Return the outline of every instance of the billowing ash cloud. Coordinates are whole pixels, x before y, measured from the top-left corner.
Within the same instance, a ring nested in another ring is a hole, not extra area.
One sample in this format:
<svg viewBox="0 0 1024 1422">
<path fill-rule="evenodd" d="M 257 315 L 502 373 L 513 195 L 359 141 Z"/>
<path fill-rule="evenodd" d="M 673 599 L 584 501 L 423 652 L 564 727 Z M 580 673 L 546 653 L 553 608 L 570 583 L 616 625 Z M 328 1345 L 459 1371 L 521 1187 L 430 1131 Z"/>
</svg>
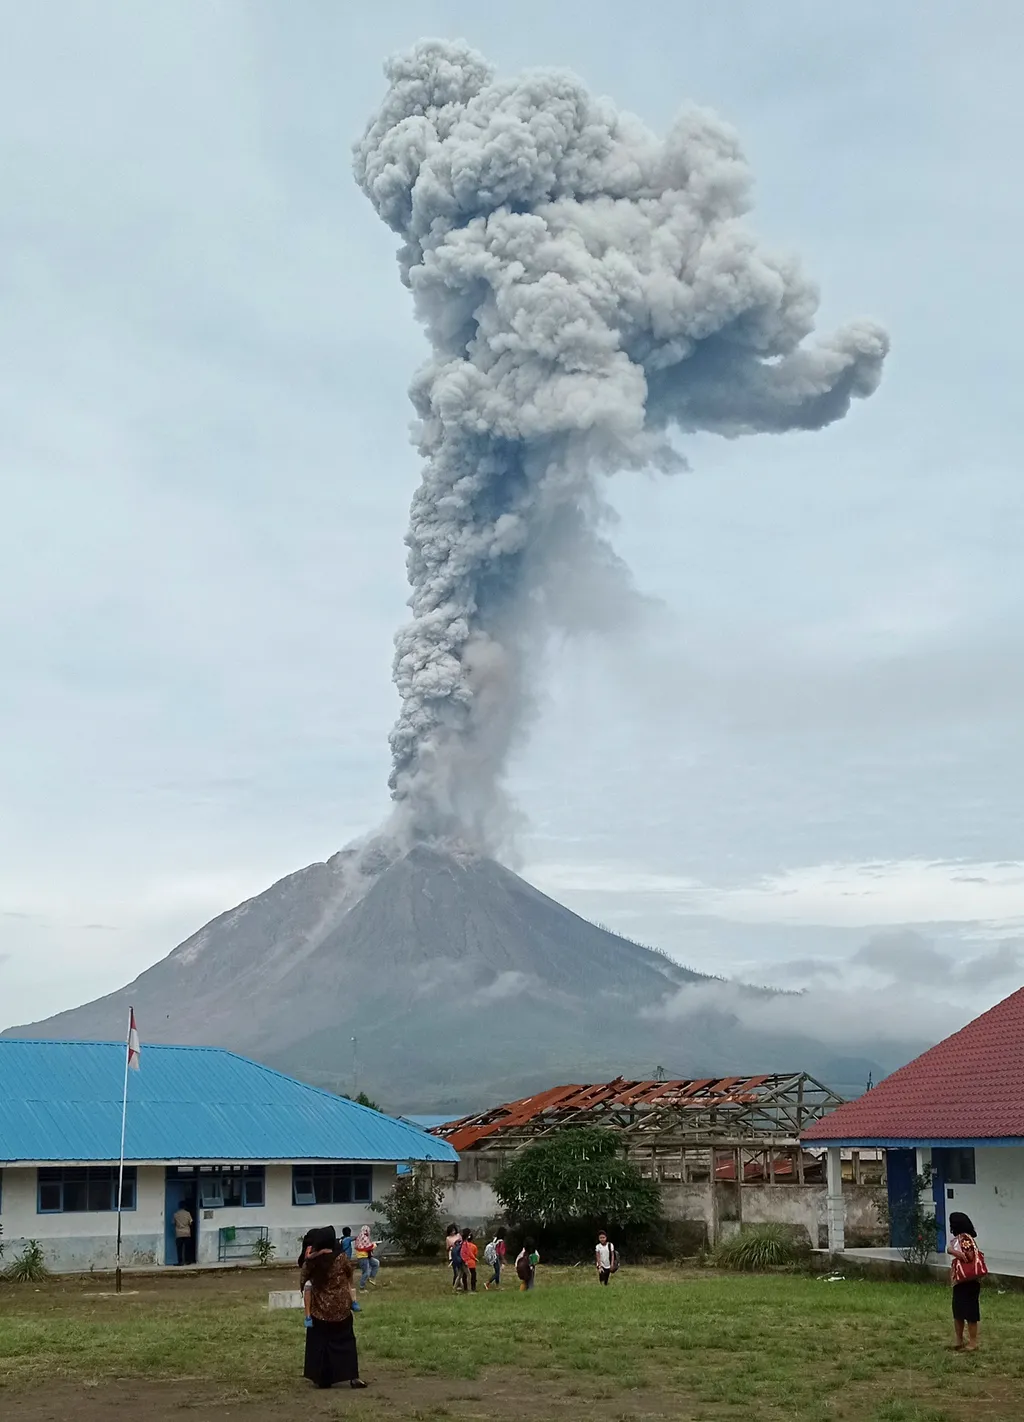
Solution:
<svg viewBox="0 0 1024 1422">
<path fill-rule="evenodd" d="M 397 636 L 394 675 L 403 705 L 392 735 L 394 798 L 414 835 L 431 837 L 460 832 L 479 844 L 493 844 L 506 823 L 501 774 L 527 708 L 532 666 L 548 630 L 579 617 L 579 599 L 564 595 L 576 568 L 587 585 L 610 579 L 610 600 L 630 587 L 627 574 L 605 540 L 601 476 L 648 466 L 670 471 L 684 463 L 669 441 L 672 431 L 710 430 L 726 436 L 823 427 L 877 387 L 888 342 L 878 325 L 860 320 L 809 346 L 818 293 L 792 260 L 762 251 L 741 223 L 752 179 L 732 130 L 706 111 L 687 110 L 662 140 L 568 74 L 545 70 L 498 82 L 482 57 L 460 44 L 426 40 L 386 65 L 389 91 L 355 151 L 356 178 L 383 220 L 401 236 L 400 267 L 432 346 L 432 356 L 413 382 L 417 443 L 425 462 L 407 536 L 412 619 Z"/>
</svg>

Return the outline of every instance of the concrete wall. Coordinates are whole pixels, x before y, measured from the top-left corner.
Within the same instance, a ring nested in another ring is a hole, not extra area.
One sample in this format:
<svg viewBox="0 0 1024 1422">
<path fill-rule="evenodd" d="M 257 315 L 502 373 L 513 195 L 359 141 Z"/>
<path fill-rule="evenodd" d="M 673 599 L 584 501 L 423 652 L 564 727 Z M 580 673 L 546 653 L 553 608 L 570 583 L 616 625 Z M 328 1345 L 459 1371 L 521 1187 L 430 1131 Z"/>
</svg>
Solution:
<svg viewBox="0 0 1024 1422">
<path fill-rule="evenodd" d="M 947 1219 L 952 1210 L 961 1210 L 969 1215 L 978 1233 L 979 1243 L 983 1251 L 1024 1262 L 1024 1147 L 980 1147 L 975 1150 L 975 1185 L 947 1185 L 945 1205 Z"/>
<path fill-rule="evenodd" d="M 37 1173 L 35 1167 L 3 1167 L 0 1211 L 6 1262 L 10 1262 L 31 1238 L 41 1243 L 48 1267 L 55 1272 L 80 1272 L 115 1268 L 117 1215 L 113 1212 L 53 1214 L 37 1214 Z M 339 1232 L 346 1224 L 356 1232 L 364 1223 L 377 1231 L 381 1221 L 363 1205 L 333 1206 L 293 1206 L 291 1165 L 267 1165 L 264 1207 L 199 1210 L 198 1264 L 217 1263 L 220 1228 L 265 1226 L 280 1260 L 296 1259 L 304 1232 L 322 1224 L 333 1224 Z M 165 1166 L 141 1164 L 137 1171 L 137 1209 L 122 1214 L 122 1262 L 127 1268 L 165 1265 Z M 376 1165 L 373 1174 L 373 1199 L 379 1199 L 390 1190 L 396 1179 L 395 1165 Z"/>
<path fill-rule="evenodd" d="M 825 1184 L 801 1185 L 744 1184 L 689 1183 L 662 1181 L 661 1190 L 665 1217 L 671 1221 L 690 1221 L 702 1223 L 711 1242 L 746 1225 L 779 1221 L 805 1230 L 813 1247 L 824 1247 L 827 1241 Z M 446 1217 L 475 1230 L 501 1215 L 501 1207 L 489 1183 L 477 1180 L 461 1180 L 447 1184 L 443 1206 Z M 867 1242 L 885 1243 L 872 1188 L 847 1182 L 844 1187 L 848 1233 Z"/>
</svg>

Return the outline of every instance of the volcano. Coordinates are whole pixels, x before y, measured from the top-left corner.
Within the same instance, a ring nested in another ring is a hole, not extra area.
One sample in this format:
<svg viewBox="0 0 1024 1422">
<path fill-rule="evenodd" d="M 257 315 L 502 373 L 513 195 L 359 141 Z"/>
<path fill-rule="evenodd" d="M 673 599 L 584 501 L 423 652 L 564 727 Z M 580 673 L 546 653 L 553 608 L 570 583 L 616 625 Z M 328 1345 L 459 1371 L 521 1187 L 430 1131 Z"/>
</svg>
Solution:
<svg viewBox="0 0 1024 1422">
<path fill-rule="evenodd" d="M 147 1041 L 227 1047 L 330 1090 L 351 1092 L 356 1077 L 388 1110 L 458 1112 L 535 1091 L 554 1082 L 608 1079 L 617 1075 L 650 1076 L 662 1061 L 673 1074 L 696 1075 L 815 1065 L 792 1042 L 740 1041 L 712 1013 L 673 1024 L 649 1014 L 686 985 L 708 979 L 649 949 L 586 921 L 495 861 L 475 854 L 419 846 L 394 859 L 384 854 L 375 865 L 351 849 L 300 870 L 207 924 L 128 986 L 96 1001 L 4 1035 L 117 1040 L 132 1003 Z"/>
</svg>

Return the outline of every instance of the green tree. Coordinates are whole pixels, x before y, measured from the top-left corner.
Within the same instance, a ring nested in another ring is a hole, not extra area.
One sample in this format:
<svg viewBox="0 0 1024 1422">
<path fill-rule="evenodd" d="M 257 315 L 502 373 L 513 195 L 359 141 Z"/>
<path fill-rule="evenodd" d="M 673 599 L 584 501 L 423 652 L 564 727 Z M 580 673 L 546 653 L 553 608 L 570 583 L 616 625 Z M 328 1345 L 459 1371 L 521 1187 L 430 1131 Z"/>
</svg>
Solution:
<svg viewBox="0 0 1024 1422">
<path fill-rule="evenodd" d="M 384 1223 L 381 1233 L 386 1241 L 397 1245 L 407 1255 L 426 1257 L 437 1253 L 443 1242 L 445 1227 L 441 1212 L 445 1188 L 436 1182 L 422 1169 L 398 1178 L 390 1193 L 381 1200 L 370 1203 L 370 1210 L 382 1216 Z"/>
<path fill-rule="evenodd" d="M 364 1091 L 360 1091 L 354 1098 L 346 1094 L 346 1099 L 352 1100 L 357 1104 L 382 1113 L 380 1105 L 370 1098 Z"/>
<path fill-rule="evenodd" d="M 605 1128 L 568 1129 L 532 1144 L 514 1156 L 495 1178 L 493 1186 L 512 1228 L 570 1247 L 588 1247 L 600 1228 L 608 1229 L 617 1239 L 638 1243 L 659 1225 L 662 1215 L 660 1192 L 656 1183 L 644 1179 L 636 1166 L 624 1157 L 618 1133 Z"/>
</svg>

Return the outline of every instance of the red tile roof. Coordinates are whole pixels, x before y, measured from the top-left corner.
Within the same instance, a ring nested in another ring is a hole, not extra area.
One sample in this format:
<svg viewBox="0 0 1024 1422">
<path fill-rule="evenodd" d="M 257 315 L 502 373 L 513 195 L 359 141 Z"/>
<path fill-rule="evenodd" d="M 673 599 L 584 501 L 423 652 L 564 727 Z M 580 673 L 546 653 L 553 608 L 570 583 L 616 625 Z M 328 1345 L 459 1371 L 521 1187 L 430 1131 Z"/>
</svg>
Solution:
<svg viewBox="0 0 1024 1422">
<path fill-rule="evenodd" d="M 749 1077 L 709 1078 L 696 1080 L 636 1081 L 617 1078 L 609 1083 L 557 1086 L 539 1094 L 495 1107 L 483 1112 L 432 1128 L 432 1133 L 444 1138 L 458 1151 L 472 1149 L 484 1138 L 528 1124 L 544 1117 L 554 1121 L 591 1108 L 608 1107 L 662 1106 L 699 1111 L 714 1107 L 756 1105 L 761 1089 L 771 1078 L 760 1075 Z"/>
<path fill-rule="evenodd" d="M 1024 987 L 887 1078 L 863 1096 L 845 1104 L 810 1127 L 801 1139 L 811 1142 L 897 1139 L 915 1141 L 1024 1137 Z"/>
</svg>

